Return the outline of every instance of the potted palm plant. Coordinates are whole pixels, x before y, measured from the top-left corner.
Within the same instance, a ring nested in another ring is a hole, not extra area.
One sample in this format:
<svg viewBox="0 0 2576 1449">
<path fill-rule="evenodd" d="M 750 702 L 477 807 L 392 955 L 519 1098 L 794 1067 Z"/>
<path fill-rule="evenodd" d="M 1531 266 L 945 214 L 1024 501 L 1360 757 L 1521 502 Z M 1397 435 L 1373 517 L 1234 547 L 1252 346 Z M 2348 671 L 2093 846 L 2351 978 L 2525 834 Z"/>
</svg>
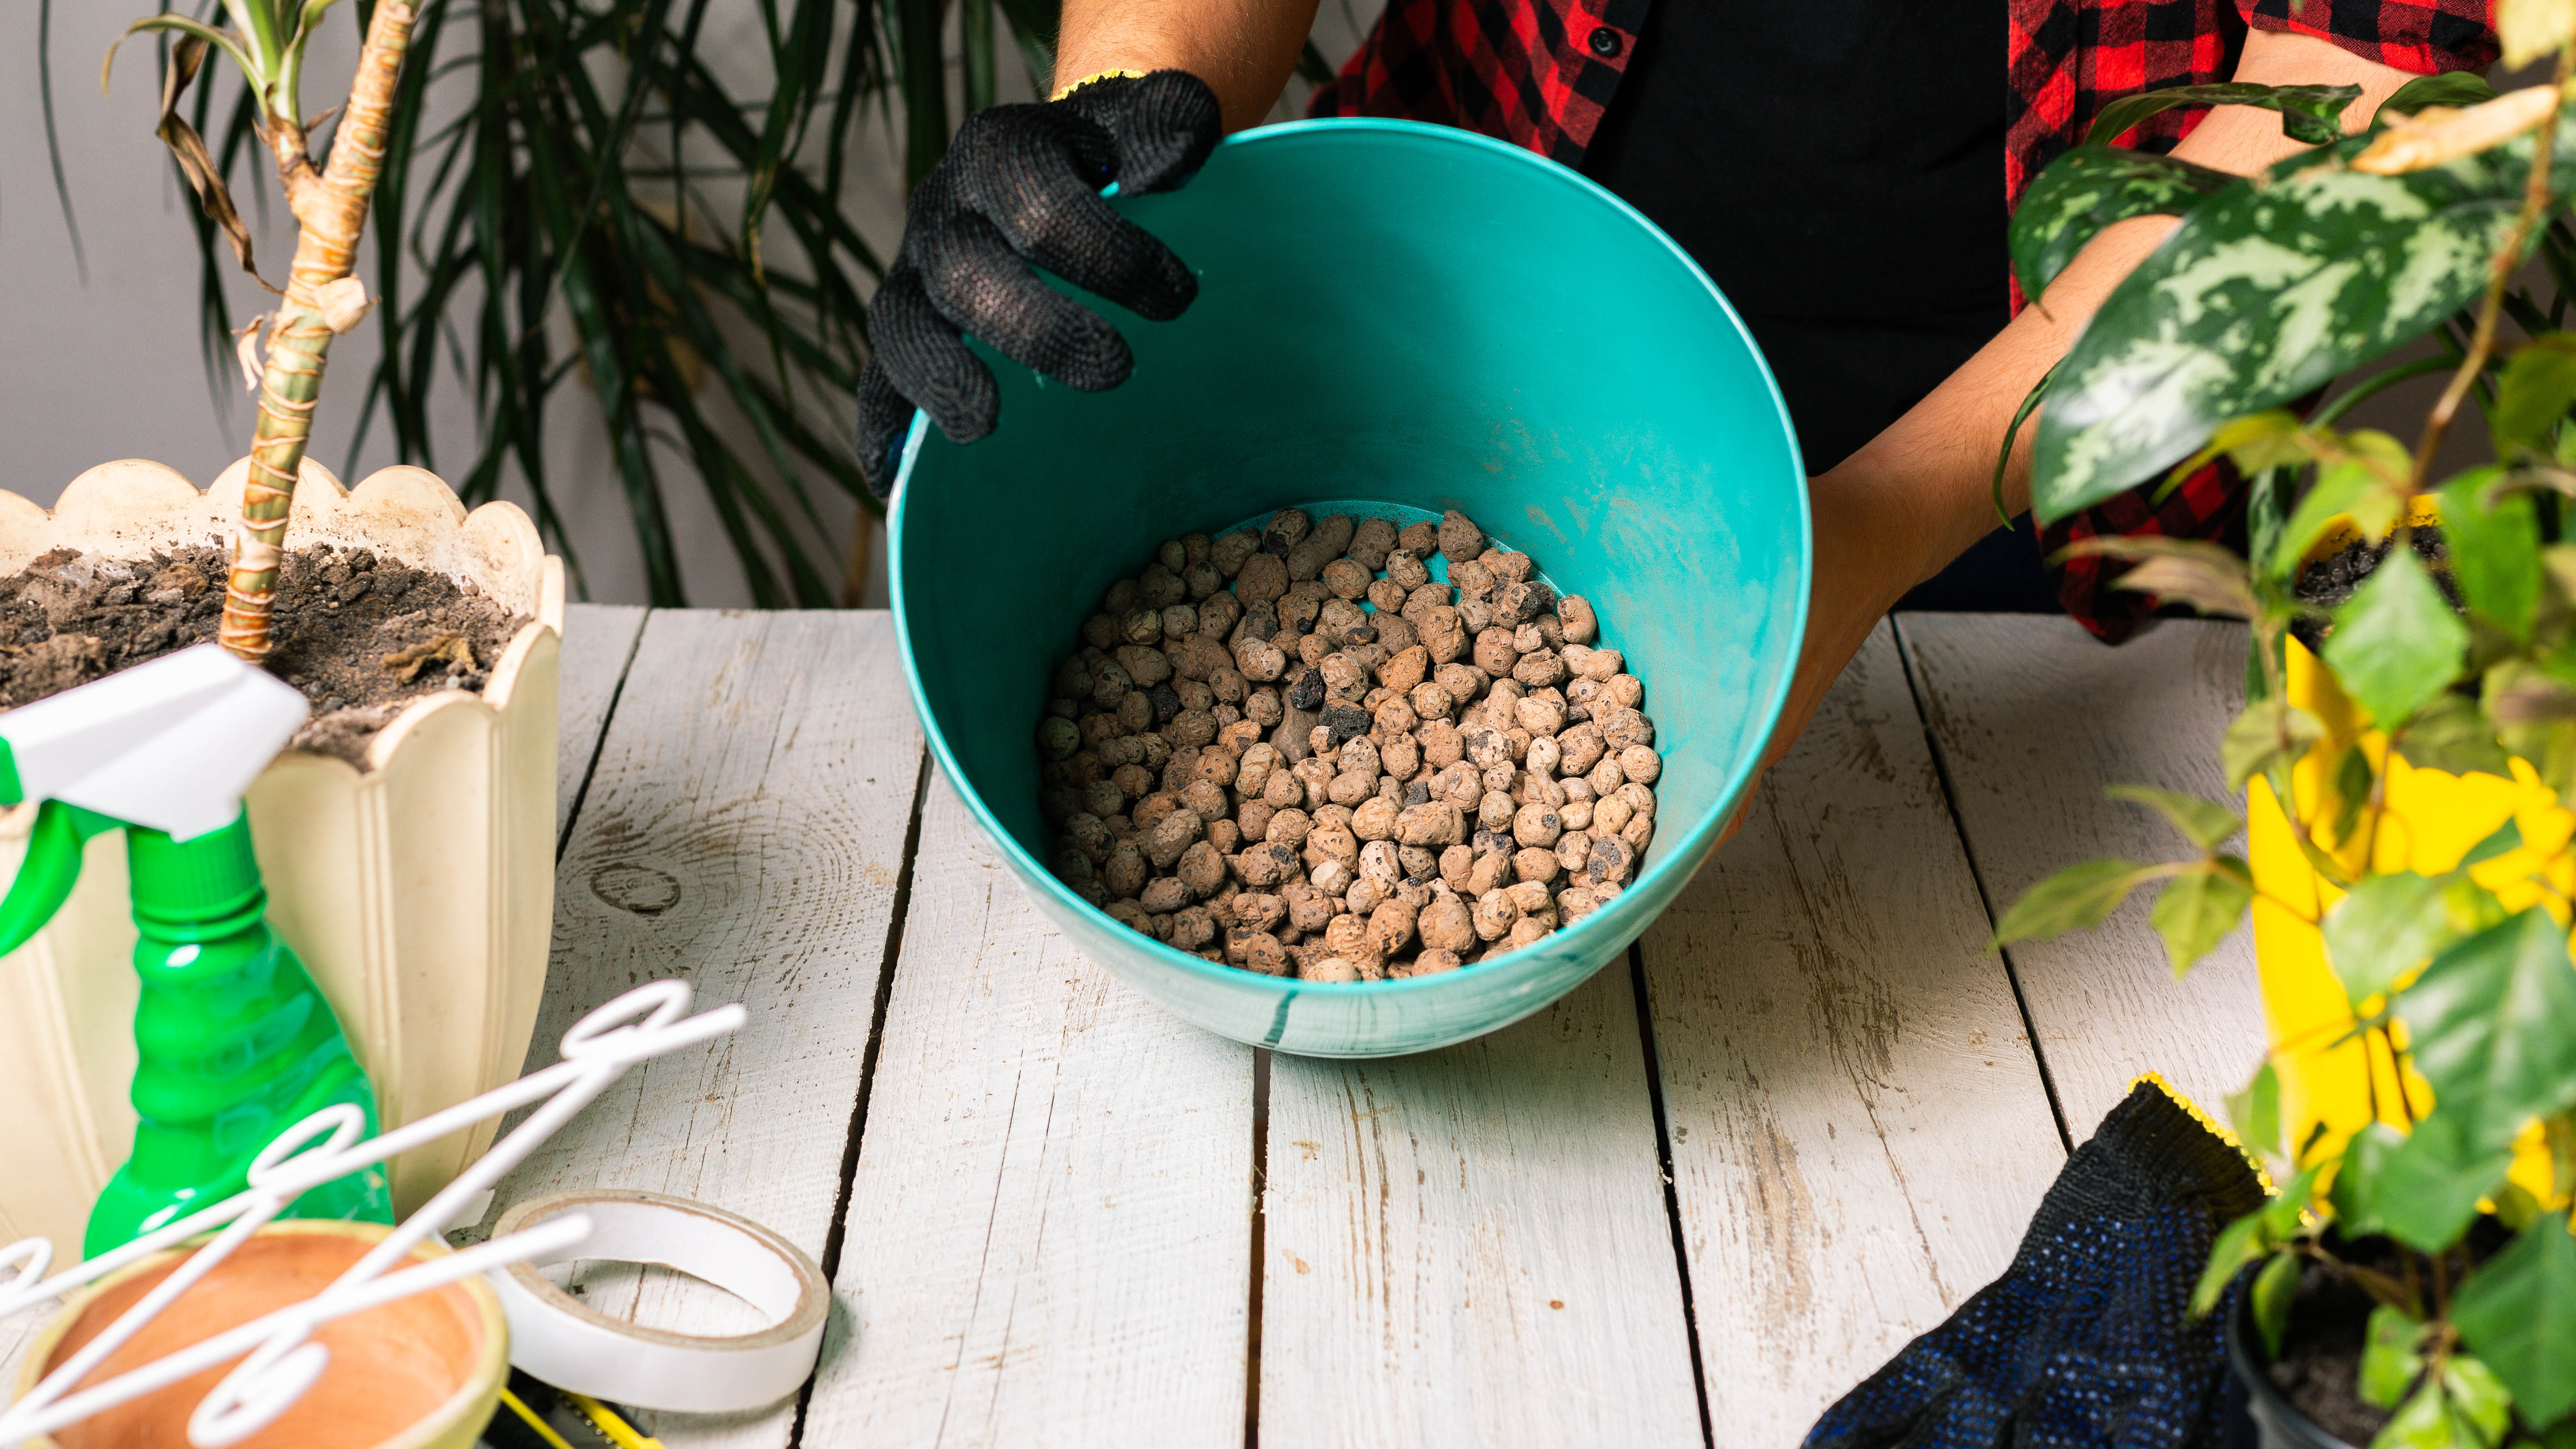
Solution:
<svg viewBox="0 0 2576 1449">
<path fill-rule="evenodd" d="M 248 797 L 274 924 L 311 968 L 374 1083 L 386 1127 L 467 1098 L 518 1073 L 542 994 L 552 903 L 557 658 L 564 600 L 560 568 L 516 505 L 494 501 L 468 513 L 444 483 L 418 468 L 388 468 L 349 491 L 303 455 L 331 341 L 367 310 L 363 286 L 350 275 L 415 14 L 410 0 L 377 0 L 326 162 L 314 163 L 298 85 L 304 54 L 329 1 L 228 0 L 234 29 L 162 13 L 133 28 L 177 32 L 160 129 L 213 218 L 236 230 L 231 202 L 176 100 L 211 53 L 241 68 L 301 238 L 278 309 L 242 346 L 261 400 L 253 451 L 204 491 L 155 463 L 106 463 L 71 483 L 51 511 L 0 492 L 0 572 L 52 602 L 6 652 L 61 663 L 50 685 L 28 670 L 11 676 L 9 704 L 214 633 L 233 652 L 289 674 L 321 716 L 254 784 Z M 132 928 L 121 921 L 122 858 L 95 849 L 74 900 L 0 972 L 0 1076 L 37 1107 L 0 1127 L 0 1155 L 18 1167 L 0 1187 L 0 1241 L 32 1234 L 78 1242 L 81 1216 L 132 1140 Z M 481 1151 L 485 1135 L 435 1144 L 394 1164 L 396 1210 L 407 1213 Z M 147 622 L 106 644 L 60 612 L 90 606 Z M 454 631 L 376 652 L 370 642 L 431 632 L 445 607 L 490 624 L 480 641 Z M 315 637 L 337 621 L 339 674 L 297 655 L 293 630 Z M 24 850 L 34 808 L 0 816 L 0 847 Z M 361 709 L 344 698 L 352 670 L 384 703 Z M 394 634 L 352 630 L 347 621 L 377 615 Z M 281 576 L 302 589 L 276 617 Z"/>
<path fill-rule="evenodd" d="M 2198 1289 L 2197 1311 L 2231 1311 L 2236 1366 L 2267 1444 L 2486 1448 L 2576 1443 L 2576 1251 L 2567 1204 L 2576 1176 L 2576 979 L 2567 926 L 2576 872 L 2576 547 L 2567 500 L 2576 496 L 2576 334 L 2562 329 L 2576 257 L 2565 209 L 2576 184 L 2569 17 L 2560 7 L 2507 0 L 2498 10 L 2509 66 L 2556 57 L 2550 81 L 2498 97 L 2474 76 L 2443 76 L 2405 87 L 2359 136 L 2307 135 L 2314 148 L 2247 179 L 2095 144 L 2070 151 L 2036 181 L 2012 224 L 2014 263 L 2032 296 L 2102 227 L 2136 214 L 2178 215 L 2178 229 L 2105 303 L 2047 383 L 2033 447 L 2032 506 L 2043 521 L 2224 455 L 2249 482 L 2248 548 L 2158 538 L 2094 539 L 2081 548 L 2136 563 L 2121 584 L 2251 625 L 2248 703 L 2218 745 L 2248 809 L 2149 789 L 2119 792 L 2162 813 L 2194 849 L 2179 861 L 2086 861 L 2044 881 L 2003 915 L 1998 943 L 2089 927 L 2141 890 L 2179 973 L 2252 913 L 2271 1050 L 2231 1109 L 2241 1139 L 2281 1177 L 2276 1199 L 2222 1234 Z M 2441 339 L 2448 381 L 2415 440 L 2341 425 L 2351 403 L 2425 366 L 2389 367 L 2315 406 L 2320 388 L 2426 335 Z M 2215 101 L 2268 105 L 2300 125 L 2338 114 L 2352 91 L 2238 88 L 2141 97 L 2133 106 Z M 2471 405 L 2493 435 L 2493 457 L 2451 477 L 2433 477 L 2436 449 Z M 2536 258 L 2547 285 L 2519 283 Z"/>
</svg>

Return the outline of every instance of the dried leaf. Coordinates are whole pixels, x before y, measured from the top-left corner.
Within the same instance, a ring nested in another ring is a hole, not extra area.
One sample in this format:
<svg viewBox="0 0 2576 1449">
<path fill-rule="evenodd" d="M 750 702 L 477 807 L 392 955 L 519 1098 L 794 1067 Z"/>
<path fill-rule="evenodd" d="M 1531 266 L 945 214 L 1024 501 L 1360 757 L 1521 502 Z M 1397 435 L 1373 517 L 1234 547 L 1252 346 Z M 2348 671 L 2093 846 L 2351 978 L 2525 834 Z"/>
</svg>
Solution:
<svg viewBox="0 0 2576 1449">
<path fill-rule="evenodd" d="M 2116 580 L 2116 588 L 2153 594 L 2163 600 L 2186 603 L 2205 614 L 2251 619 L 2261 610 L 2245 580 L 2242 565 L 2231 568 L 2207 560 L 2176 555 L 2148 559 Z"/>
<path fill-rule="evenodd" d="M 316 304 L 325 322 L 335 334 L 349 331 L 365 318 L 375 303 L 367 297 L 364 283 L 356 276 L 344 276 L 323 286 L 316 294 Z"/>
<path fill-rule="evenodd" d="M 210 51 L 210 42 L 196 35 L 185 35 L 176 43 L 165 77 L 156 135 L 164 142 L 199 198 L 203 213 L 223 231 L 244 271 L 258 280 L 251 237 L 237 214 L 221 174 L 201 136 L 179 113 L 180 100 Z"/>
<path fill-rule="evenodd" d="M 2576 691 L 2534 669 L 2500 667 L 2492 672 L 2484 702 L 2488 714 L 2501 728 L 2513 728 L 2576 719 Z"/>
<path fill-rule="evenodd" d="M 255 392 L 259 389 L 264 371 L 260 350 L 261 335 L 274 319 L 274 313 L 263 313 L 254 317 L 242 327 L 234 330 L 236 358 L 243 375 L 246 389 Z"/>
<path fill-rule="evenodd" d="M 460 633 L 443 633 L 430 641 L 382 656 L 379 665 L 406 682 L 411 682 L 433 663 L 452 663 L 470 671 L 477 665 L 469 643 Z"/>
<path fill-rule="evenodd" d="M 2244 562 L 2223 546 L 2201 541 L 2148 535 L 2100 537 L 2083 540 L 2057 552 L 2052 561 L 2094 556 L 2141 560 L 2141 566 L 2122 576 L 2114 586 L 2146 592 L 2193 605 L 2204 612 L 2250 618 L 2260 611 L 2251 590 L 2250 574 Z"/>
<path fill-rule="evenodd" d="M 2555 86 L 2545 84 L 2511 92 L 2467 109 L 2430 106 L 2410 117 L 2391 120 L 2387 128 L 2349 163 L 2354 170 L 2377 175 L 2395 175 L 2421 170 L 2489 149 L 2541 125 L 2556 112 L 2560 96 Z"/>
</svg>

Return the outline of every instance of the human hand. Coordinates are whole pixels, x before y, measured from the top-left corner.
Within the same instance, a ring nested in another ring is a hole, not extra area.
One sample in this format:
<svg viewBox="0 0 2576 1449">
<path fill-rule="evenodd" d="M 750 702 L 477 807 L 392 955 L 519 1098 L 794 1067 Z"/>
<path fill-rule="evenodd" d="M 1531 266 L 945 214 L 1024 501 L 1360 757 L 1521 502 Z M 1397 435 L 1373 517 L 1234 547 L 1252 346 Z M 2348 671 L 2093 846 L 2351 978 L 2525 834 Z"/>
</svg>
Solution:
<svg viewBox="0 0 2576 1449">
<path fill-rule="evenodd" d="M 1196 298 L 1196 279 L 1183 262 L 1151 234 L 1118 215 L 1097 193 L 1114 180 L 1126 194 L 1176 189 L 1202 165 L 1221 136 L 1219 101 L 1206 84 L 1187 72 L 1166 69 L 1143 77 L 1096 80 L 1058 101 L 992 106 L 966 121 L 948 154 L 910 199 L 903 241 L 870 309 L 871 356 L 858 387 L 861 469 L 880 498 L 889 493 L 915 406 L 925 410 L 952 442 L 971 443 L 994 429 L 999 405 L 997 383 L 959 335 L 973 334 L 1010 359 L 1086 392 L 1114 388 L 1129 376 L 1133 357 L 1111 323 L 1048 285 L 1031 268 L 1039 267 L 1153 321 L 1175 318 Z"/>
</svg>

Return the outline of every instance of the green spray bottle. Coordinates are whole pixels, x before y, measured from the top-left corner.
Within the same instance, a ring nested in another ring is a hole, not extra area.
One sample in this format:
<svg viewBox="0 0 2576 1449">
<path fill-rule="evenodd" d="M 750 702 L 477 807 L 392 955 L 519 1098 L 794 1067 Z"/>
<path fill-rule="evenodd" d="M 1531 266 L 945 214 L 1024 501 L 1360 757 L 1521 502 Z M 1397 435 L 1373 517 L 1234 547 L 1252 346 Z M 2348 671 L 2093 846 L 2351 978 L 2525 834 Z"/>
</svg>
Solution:
<svg viewBox="0 0 2576 1449">
<path fill-rule="evenodd" d="M 134 1024 L 138 1058 L 131 1096 L 139 1116 L 133 1152 L 100 1194 L 88 1222 L 83 1253 L 90 1258 L 244 1189 L 254 1156 L 288 1127 L 326 1106 L 356 1104 L 368 1136 L 377 1132 L 374 1094 L 327 1003 L 293 952 L 272 932 L 242 793 L 306 718 L 301 692 L 207 643 L 0 714 L 0 804 L 42 801 L 19 872 L 0 902 L 0 955 L 16 949 L 50 922 L 76 884 L 86 841 L 110 829 L 126 831 L 140 995 Z M 287 1215 L 391 1222 L 390 1190 L 382 1168 L 372 1168 L 307 1191 Z"/>
</svg>

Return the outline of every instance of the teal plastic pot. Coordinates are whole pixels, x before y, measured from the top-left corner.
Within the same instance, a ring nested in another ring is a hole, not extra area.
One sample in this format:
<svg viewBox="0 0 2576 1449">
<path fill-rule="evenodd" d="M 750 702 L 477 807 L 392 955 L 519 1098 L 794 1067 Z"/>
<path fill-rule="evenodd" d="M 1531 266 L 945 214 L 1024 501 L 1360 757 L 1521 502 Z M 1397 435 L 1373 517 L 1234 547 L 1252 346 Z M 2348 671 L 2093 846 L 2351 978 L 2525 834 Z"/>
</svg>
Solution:
<svg viewBox="0 0 2576 1449">
<path fill-rule="evenodd" d="M 1083 394 L 984 353 L 1001 381 L 1000 426 L 988 439 L 960 448 L 916 418 L 889 521 L 891 591 L 908 679 L 938 761 L 1037 904 L 1094 959 L 1178 1016 L 1233 1039 L 1313 1056 L 1377 1056 L 1427 1049 L 1485 1033 L 1546 1006 L 1621 954 L 1700 867 L 1751 778 L 1787 691 L 1804 621 L 1810 558 L 1803 468 L 1776 385 L 1735 313 L 1689 258 L 1633 210 L 1575 173 L 1527 152 L 1448 128 L 1347 119 L 1276 126 L 1231 138 L 1183 191 L 1116 201 L 1199 272 L 1202 291 L 1182 318 L 1158 325 L 1097 301 L 1132 343 L 1136 368 L 1122 388 Z M 1433 977 L 1378 983 L 1308 983 L 1233 970 L 1159 944 L 1095 910 L 1048 873 L 1034 740 L 1049 675 L 1110 583 L 1141 568 L 1162 539 L 1224 530 L 1288 505 L 1408 519 L 1458 508 L 1598 610 L 1604 638 L 1643 680 L 1662 755 L 1656 833 L 1632 885 L 1595 914 L 1517 953 Z"/>
</svg>

